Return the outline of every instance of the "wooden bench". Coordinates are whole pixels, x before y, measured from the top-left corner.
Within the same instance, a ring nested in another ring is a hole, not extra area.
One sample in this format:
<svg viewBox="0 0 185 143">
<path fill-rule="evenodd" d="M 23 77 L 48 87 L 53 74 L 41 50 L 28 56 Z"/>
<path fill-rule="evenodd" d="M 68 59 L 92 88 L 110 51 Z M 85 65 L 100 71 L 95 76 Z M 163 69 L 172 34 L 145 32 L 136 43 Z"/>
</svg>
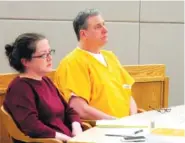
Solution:
<svg viewBox="0 0 185 143">
<path fill-rule="evenodd" d="M 165 65 L 160 64 L 156 65 L 151 64 L 153 65 L 132 65 L 124 66 L 124 67 L 130 74 L 135 80 L 135 84 L 133 85 L 132 90 L 133 96 L 137 103 L 138 107 L 146 110 L 150 110 L 149 106 L 153 107 L 154 108 L 159 108 L 168 107 L 168 96 L 169 82 L 169 78 L 166 76 Z M 0 74 L 0 106 L 1 106 L 4 100 L 6 93 L 7 88 L 9 84 L 18 74 L 13 73 L 10 73 L 6 74 Z M 11 140 L 8 135 L 2 124 L 2 120 L 0 116 L 0 143 L 11 143 Z M 47 75 L 50 77 L 52 81 L 53 80 L 55 71 L 53 71 Z"/>
</svg>

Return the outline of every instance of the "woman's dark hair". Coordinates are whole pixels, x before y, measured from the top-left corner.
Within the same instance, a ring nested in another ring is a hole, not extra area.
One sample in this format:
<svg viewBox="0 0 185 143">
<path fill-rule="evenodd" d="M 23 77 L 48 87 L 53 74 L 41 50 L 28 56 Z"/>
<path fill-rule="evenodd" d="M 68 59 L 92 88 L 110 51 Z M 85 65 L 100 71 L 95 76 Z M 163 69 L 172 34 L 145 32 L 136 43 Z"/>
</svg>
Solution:
<svg viewBox="0 0 185 143">
<path fill-rule="evenodd" d="M 5 47 L 5 52 L 7 57 L 9 61 L 10 66 L 14 68 L 17 71 L 21 73 L 23 73 L 25 72 L 25 68 L 21 61 L 23 58 L 30 61 L 32 58 L 33 52 L 34 54 L 36 50 L 36 46 L 37 42 L 43 39 L 45 39 L 45 36 L 37 33 L 25 33 L 20 35 L 16 38 L 16 40 L 11 44 L 6 44 Z"/>
</svg>

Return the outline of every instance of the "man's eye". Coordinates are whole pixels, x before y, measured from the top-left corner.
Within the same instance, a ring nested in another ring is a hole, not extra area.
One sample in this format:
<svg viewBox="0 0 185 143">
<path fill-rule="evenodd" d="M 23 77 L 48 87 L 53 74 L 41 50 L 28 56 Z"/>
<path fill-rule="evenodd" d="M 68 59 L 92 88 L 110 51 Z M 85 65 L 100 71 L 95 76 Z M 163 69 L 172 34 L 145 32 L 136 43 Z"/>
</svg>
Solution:
<svg viewBox="0 0 185 143">
<path fill-rule="evenodd" d="M 102 26 L 103 25 L 98 25 L 97 24 L 96 29 L 100 29 Z"/>
<path fill-rule="evenodd" d="M 101 26 L 99 25 L 95 28 L 101 28 Z"/>
</svg>

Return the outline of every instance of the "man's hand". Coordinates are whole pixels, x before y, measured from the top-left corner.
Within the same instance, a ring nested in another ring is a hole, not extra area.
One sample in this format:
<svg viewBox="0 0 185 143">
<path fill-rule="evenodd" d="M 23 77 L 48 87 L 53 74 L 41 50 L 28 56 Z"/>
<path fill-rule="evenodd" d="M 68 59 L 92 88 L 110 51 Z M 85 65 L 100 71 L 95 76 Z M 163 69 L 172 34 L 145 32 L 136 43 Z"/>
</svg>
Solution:
<svg viewBox="0 0 185 143">
<path fill-rule="evenodd" d="M 130 104 L 130 115 L 136 114 L 137 112 L 137 106 L 135 101 L 131 95 Z"/>
</svg>

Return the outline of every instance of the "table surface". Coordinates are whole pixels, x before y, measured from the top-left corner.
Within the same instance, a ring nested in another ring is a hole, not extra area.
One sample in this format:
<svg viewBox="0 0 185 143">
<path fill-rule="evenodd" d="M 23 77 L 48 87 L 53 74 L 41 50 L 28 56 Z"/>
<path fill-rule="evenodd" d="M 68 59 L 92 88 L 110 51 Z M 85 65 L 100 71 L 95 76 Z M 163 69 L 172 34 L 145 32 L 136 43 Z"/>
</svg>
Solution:
<svg viewBox="0 0 185 143">
<path fill-rule="evenodd" d="M 161 113 L 155 110 L 142 113 L 122 118 L 117 120 L 101 121 L 98 123 L 115 124 L 124 124 L 126 123 L 131 124 L 135 124 L 146 123 L 151 123 L 151 121 L 155 123 L 155 128 L 170 128 L 181 129 L 185 130 L 185 105 L 178 105 L 180 106 L 170 107 L 171 111 L 169 112 Z M 134 135 L 134 132 L 141 129 L 141 128 L 132 127 L 134 128 L 119 127 L 98 127 L 98 126 L 90 129 L 72 138 L 69 142 L 70 143 L 127 143 L 125 142 L 123 137 L 106 136 L 106 134 L 113 134 L 130 135 Z M 148 128 L 143 128 L 143 132 L 139 133 L 139 135 L 143 135 L 147 138 L 146 139 L 145 143 L 182 143 L 180 142 L 185 143 L 185 134 L 183 137 L 167 136 L 162 136 L 151 134 L 151 129 L 150 127 Z"/>
</svg>

